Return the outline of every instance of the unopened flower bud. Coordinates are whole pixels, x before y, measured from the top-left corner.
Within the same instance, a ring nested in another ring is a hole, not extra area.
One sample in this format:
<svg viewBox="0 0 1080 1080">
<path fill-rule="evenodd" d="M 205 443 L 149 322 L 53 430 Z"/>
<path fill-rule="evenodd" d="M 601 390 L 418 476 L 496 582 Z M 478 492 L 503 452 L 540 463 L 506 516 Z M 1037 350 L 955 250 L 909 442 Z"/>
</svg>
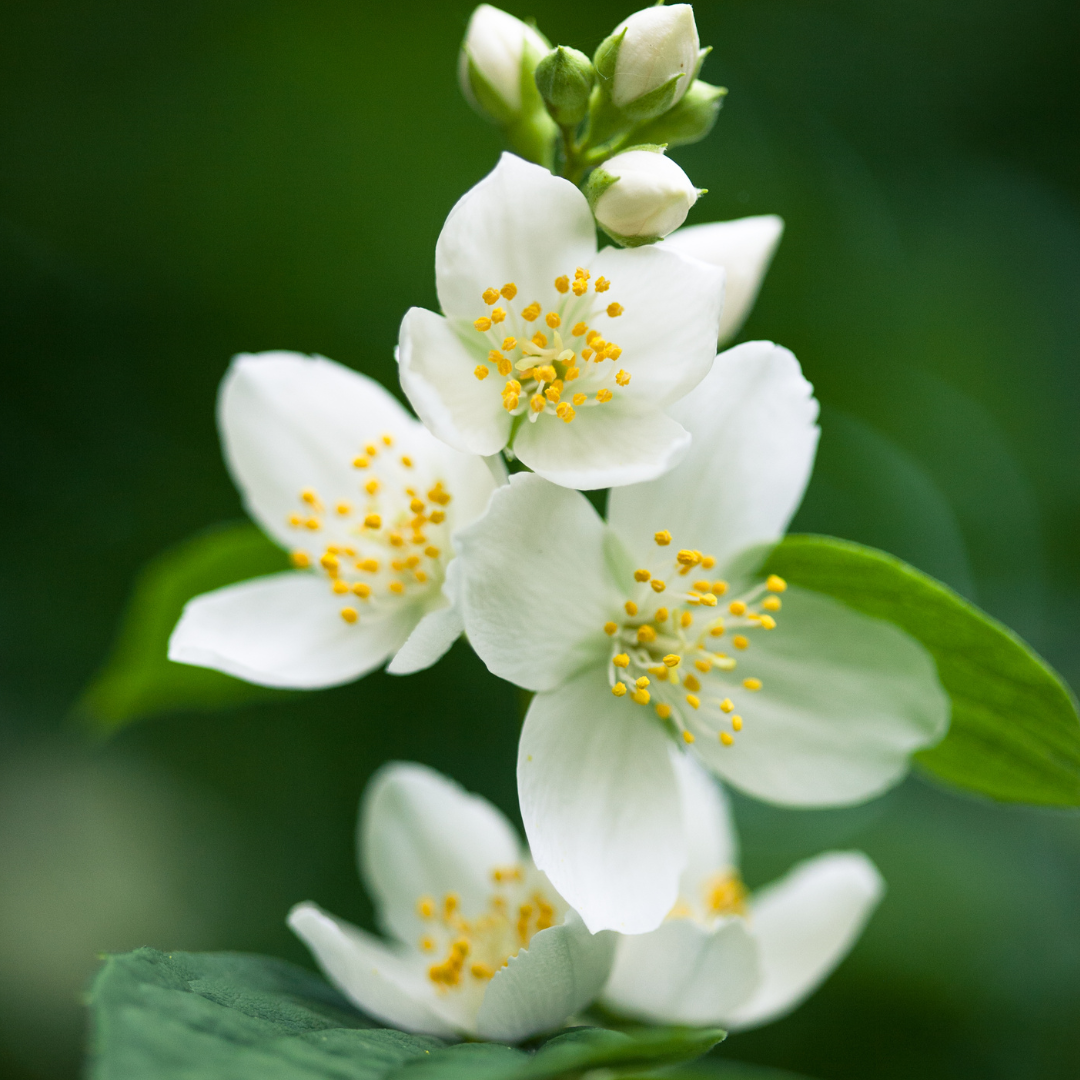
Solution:
<svg viewBox="0 0 1080 1080">
<path fill-rule="evenodd" d="M 565 127 L 575 126 L 583 120 L 588 111 L 590 95 L 597 75 L 589 58 L 577 50 L 560 45 L 542 59 L 536 68 L 535 77 L 537 86 L 548 111 L 558 124 Z"/>
<path fill-rule="evenodd" d="M 692 8 L 688 3 L 650 7 L 629 16 L 598 48 L 594 61 L 600 76 L 607 81 L 612 104 L 632 119 L 641 121 L 657 116 L 671 108 L 685 95 L 697 73 L 703 58 Z"/>
<path fill-rule="evenodd" d="M 664 156 L 662 147 L 630 149 L 610 159 L 592 173 L 585 190 L 597 222 L 606 233 L 624 246 L 637 246 L 657 241 L 678 228 L 701 193 L 677 164 Z"/>
<path fill-rule="evenodd" d="M 680 101 L 667 112 L 636 127 L 633 132 L 633 141 L 649 144 L 663 144 L 669 147 L 689 144 L 699 141 L 708 135 L 715 123 L 724 98 L 727 92 L 725 88 L 713 86 L 700 80 L 695 80 Z"/>
</svg>

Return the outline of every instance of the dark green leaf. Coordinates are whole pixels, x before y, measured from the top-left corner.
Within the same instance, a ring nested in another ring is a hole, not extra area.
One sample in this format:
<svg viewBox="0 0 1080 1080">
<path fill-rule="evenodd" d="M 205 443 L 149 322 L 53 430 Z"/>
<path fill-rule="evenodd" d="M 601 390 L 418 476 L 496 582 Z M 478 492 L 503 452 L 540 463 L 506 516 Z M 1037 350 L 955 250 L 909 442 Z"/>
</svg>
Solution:
<svg viewBox="0 0 1080 1080">
<path fill-rule="evenodd" d="M 90 991 L 92 1021 L 89 1077 L 96 1080 L 381 1080 L 404 1062 L 443 1048 L 441 1040 L 371 1027 L 325 982 L 300 968 L 272 958 L 234 954 L 165 954 L 149 948 L 107 958 Z"/>
<path fill-rule="evenodd" d="M 671 1080 L 810 1080 L 805 1076 L 765 1066 L 715 1059 L 698 1062 L 659 1074 Z"/>
<path fill-rule="evenodd" d="M 196 595 L 246 579 L 287 569 L 287 556 L 249 522 L 222 524 L 189 539 L 154 558 L 138 578 L 115 645 L 106 665 L 85 692 L 78 707 L 79 714 L 100 730 L 110 731 L 136 719 L 179 709 L 217 709 L 281 693 L 244 682 L 213 670 L 168 661 L 166 644 L 186 602 Z"/>
<path fill-rule="evenodd" d="M 952 699 L 952 718 L 948 734 L 940 744 L 916 755 L 920 765 L 944 782 L 1001 800 L 1050 805 L 1080 805 L 1080 719 L 1075 698 L 1059 676 L 1018 636 L 942 584 L 888 554 L 850 542 L 809 535 L 788 536 L 769 553 L 761 572 L 775 573 L 800 586 L 825 593 L 866 614 L 891 621 L 920 641 L 935 659 L 942 684 Z"/>
</svg>

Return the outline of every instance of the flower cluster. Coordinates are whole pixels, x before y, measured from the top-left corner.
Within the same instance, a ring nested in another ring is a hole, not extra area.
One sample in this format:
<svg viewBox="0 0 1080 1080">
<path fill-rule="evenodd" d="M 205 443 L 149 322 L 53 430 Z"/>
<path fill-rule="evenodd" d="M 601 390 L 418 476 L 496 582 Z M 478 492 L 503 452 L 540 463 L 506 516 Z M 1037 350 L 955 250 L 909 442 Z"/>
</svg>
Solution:
<svg viewBox="0 0 1080 1080">
<path fill-rule="evenodd" d="M 293 570 L 221 589 L 190 601 L 171 639 L 169 657 L 275 687 L 313 688 L 345 683 L 384 665 L 397 676 L 433 665 L 462 633 L 490 671 L 533 694 L 521 734 L 516 780 L 528 849 L 495 808 L 420 765 L 389 765 L 371 782 L 360 816 L 361 870 L 376 903 L 384 941 L 303 903 L 288 917 L 330 978 L 368 1014 L 410 1031 L 514 1041 L 555 1028 L 593 1002 L 639 1021 L 740 1026 L 762 1023 L 795 1006 L 846 954 L 883 891 L 876 869 L 859 853 L 831 853 L 805 863 L 768 889 L 751 894 L 738 874 L 735 834 L 720 780 L 757 799 L 800 808 L 852 804 L 878 795 L 905 775 L 911 755 L 944 735 L 950 708 L 928 652 L 896 627 L 760 570 L 765 554 L 782 538 L 810 477 L 819 434 L 814 394 L 790 351 L 763 340 L 716 352 L 740 330 L 783 230 L 777 217 L 681 227 L 700 193 L 663 149 L 707 134 L 724 92 L 697 79 L 704 56 L 690 5 L 676 3 L 631 14 L 589 58 L 487 4 L 475 10 L 460 55 L 462 91 L 515 148 L 452 208 L 434 250 L 439 313 L 414 306 L 402 318 L 397 356 L 400 385 L 418 420 L 376 382 L 322 358 L 280 353 L 236 357 L 221 386 L 218 416 L 226 461 L 253 519 L 290 555 Z M 604 517 L 582 491 L 611 488 Z"/>
</svg>

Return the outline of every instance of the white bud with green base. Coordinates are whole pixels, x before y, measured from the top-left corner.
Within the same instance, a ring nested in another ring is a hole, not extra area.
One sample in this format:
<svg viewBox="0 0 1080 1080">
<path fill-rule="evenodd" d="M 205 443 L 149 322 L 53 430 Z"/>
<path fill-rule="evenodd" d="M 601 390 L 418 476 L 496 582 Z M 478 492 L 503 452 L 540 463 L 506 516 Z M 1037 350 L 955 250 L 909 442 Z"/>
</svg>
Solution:
<svg viewBox="0 0 1080 1080">
<path fill-rule="evenodd" d="M 584 190 L 598 224 L 605 233 L 623 247 L 632 247 L 655 243 L 682 225 L 690 209 L 703 191 L 696 188 L 682 169 L 665 156 L 663 146 L 639 146 L 614 156 L 592 172 Z"/>
<path fill-rule="evenodd" d="M 551 45 L 534 27 L 491 5 L 481 4 L 471 15 L 459 56 L 459 82 L 464 96 L 480 115 L 500 126 L 513 148 L 525 158 L 550 167 L 553 161 L 556 127 L 546 110 L 533 77 L 538 63 L 550 51 Z"/>
<path fill-rule="evenodd" d="M 669 111 L 636 127 L 630 137 L 636 142 L 647 144 L 663 144 L 669 147 L 691 144 L 705 138 L 713 128 L 727 92 L 726 88 L 713 86 L 700 80 L 695 80 L 686 93 Z"/>
</svg>

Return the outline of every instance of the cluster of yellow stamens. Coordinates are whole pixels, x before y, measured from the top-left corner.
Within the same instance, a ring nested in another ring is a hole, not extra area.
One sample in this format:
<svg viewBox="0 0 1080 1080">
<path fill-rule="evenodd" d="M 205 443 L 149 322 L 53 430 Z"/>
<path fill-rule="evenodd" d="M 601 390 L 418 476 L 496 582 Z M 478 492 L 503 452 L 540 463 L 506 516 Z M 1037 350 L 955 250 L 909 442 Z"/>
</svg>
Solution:
<svg viewBox="0 0 1080 1080">
<path fill-rule="evenodd" d="M 687 899 L 681 896 L 666 917 L 667 919 L 690 918 L 703 918 L 707 921 L 719 917 L 736 915 L 746 917 L 749 913 L 749 893 L 738 871 L 732 868 L 713 874 L 702 883 L 700 896 Z"/>
<path fill-rule="evenodd" d="M 393 436 L 385 434 L 376 442 L 368 443 L 351 463 L 360 475 L 354 490 L 336 493 L 329 501 L 311 488 L 298 493 L 299 509 L 288 516 L 288 523 L 301 536 L 290 556 L 295 567 L 318 569 L 328 577 L 332 592 L 342 598 L 341 619 L 352 625 L 361 619 L 357 603 L 375 608 L 395 597 L 413 596 L 442 582 L 449 527 L 446 523 L 446 508 L 452 498 L 441 480 L 422 479 L 416 475 L 416 464 L 408 454 L 395 453 Z"/>
<path fill-rule="evenodd" d="M 737 678 L 734 673 L 739 664 L 735 656 L 719 650 L 726 639 L 740 653 L 750 647 L 749 631 L 775 629 L 786 583 L 775 575 L 721 604 L 730 590 L 727 581 L 702 579 L 685 582 L 689 575 L 714 568 L 716 559 L 697 550 L 679 549 L 667 570 L 639 569 L 635 572 L 636 592 L 624 605 L 625 618 L 605 623 L 604 631 L 613 639 L 609 671 L 612 693 L 640 705 L 652 704 L 660 719 L 671 724 L 688 744 L 704 733 L 731 747 L 744 721 L 735 703 L 743 692 L 755 693 L 763 688 L 761 680 L 752 676 Z M 658 548 L 668 548 L 673 541 L 670 532 L 663 530 L 653 536 Z"/>
<path fill-rule="evenodd" d="M 503 407 L 514 416 L 527 416 L 531 422 L 548 413 L 567 423 L 573 422 L 579 408 L 610 402 L 614 395 L 611 384 L 624 388 L 632 376 L 617 364 L 623 350 L 590 324 L 603 317 L 615 320 L 625 310 L 617 301 L 604 305 L 589 297 L 590 271 L 579 267 L 572 280 L 564 274 L 552 283 L 559 298 L 547 312 L 538 300 L 516 311 L 509 305 L 519 293 L 515 283 L 485 290 L 481 299 L 492 310 L 474 321 L 475 330 L 488 337 L 489 350 L 486 360 L 475 367 L 473 375 L 482 382 L 494 371 L 506 380 L 501 392 Z M 610 282 L 601 276 L 593 282 L 593 294 L 602 294 L 610 290 Z M 530 331 L 542 314 L 546 330 Z"/>
<path fill-rule="evenodd" d="M 448 892 L 439 903 L 432 897 L 422 897 L 417 903 L 417 912 L 426 925 L 419 942 L 420 951 L 443 957 L 428 967 L 428 977 L 441 991 L 479 989 L 481 993 L 483 986 L 523 948 L 527 947 L 534 934 L 555 924 L 558 913 L 542 882 L 519 865 L 492 870 L 493 891 L 486 909 L 475 915 L 466 915 L 456 894 Z"/>
</svg>

